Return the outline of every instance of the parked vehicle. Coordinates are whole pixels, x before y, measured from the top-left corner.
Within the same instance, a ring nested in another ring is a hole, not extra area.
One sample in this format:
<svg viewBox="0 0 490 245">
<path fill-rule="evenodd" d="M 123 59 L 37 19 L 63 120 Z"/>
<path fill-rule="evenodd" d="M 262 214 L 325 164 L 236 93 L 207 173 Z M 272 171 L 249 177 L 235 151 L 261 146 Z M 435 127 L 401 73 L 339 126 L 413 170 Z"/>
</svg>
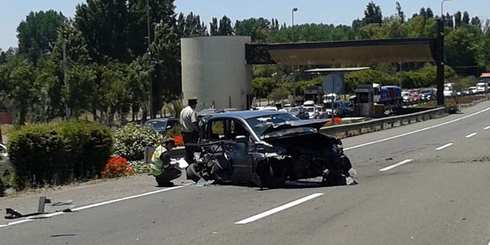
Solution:
<svg viewBox="0 0 490 245">
<path fill-rule="evenodd" d="M 488 90 L 488 84 L 484 82 L 481 82 L 476 84 L 477 93 L 486 93 Z"/>
<path fill-rule="evenodd" d="M 5 145 L 1 144 L 0 145 L 0 158 L 8 158 L 7 147 Z"/>
<path fill-rule="evenodd" d="M 471 95 L 479 93 L 478 92 L 478 88 L 475 86 L 470 87 L 468 88 L 470 96 Z"/>
<path fill-rule="evenodd" d="M 433 88 L 422 88 L 420 92 L 421 96 L 421 100 L 424 101 L 429 101 L 435 98 L 436 96 Z"/>
<path fill-rule="evenodd" d="M 187 168 L 187 178 L 197 181 L 201 179 L 210 180 L 223 184 L 234 184 L 255 185 L 263 187 L 275 187 L 282 186 L 286 180 L 293 180 L 322 177 L 322 183 L 326 185 L 333 185 L 353 183 L 350 173 L 352 166 L 349 159 L 344 155 L 342 142 L 335 138 L 321 134 L 318 129 L 325 124 L 328 120 L 300 120 L 288 113 L 282 112 L 260 111 L 243 111 L 239 112 L 219 113 L 203 119 L 199 142 L 201 152 L 196 154 L 196 161 Z"/>
<path fill-rule="evenodd" d="M 161 118 L 157 119 L 152 119 L 147 121 L 144 125 L 154 130 L 156 133 L 161 134 L 165 134 L 165 132 L 173 128 L 178 125 L 179 125 L 179 120 L 174 118 Z"/>
<path fill-rule="evenodd" d="M 404 91 L 400 94 L 402 95 L 402 99 L 403 103 L 408 104 L 411 102 L 410 97 L 410 92 L 408 91 Z"/>
</svg>

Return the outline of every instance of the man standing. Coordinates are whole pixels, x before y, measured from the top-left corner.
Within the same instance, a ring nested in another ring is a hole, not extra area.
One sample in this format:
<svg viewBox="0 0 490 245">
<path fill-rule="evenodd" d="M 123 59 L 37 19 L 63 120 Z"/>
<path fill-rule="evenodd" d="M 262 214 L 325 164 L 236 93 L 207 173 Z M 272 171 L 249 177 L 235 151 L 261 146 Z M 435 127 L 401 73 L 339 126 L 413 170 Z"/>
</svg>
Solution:
<svg viewBox="0 0 490 245">
<path fill-rule="evenodd" d="M 183 109 L 180 114 L 180 123 L 182 126 L 182 134 L 184 142 L 185 148 L 185 159 L 189 164 L 193 162 L 194 147 L 191 145 L 197 143 L 199 135 L 198 117 L 195 110 L 198 102 L 197 98 L 192 98 L 188 100 L 188 106 Z"/>
</svg>

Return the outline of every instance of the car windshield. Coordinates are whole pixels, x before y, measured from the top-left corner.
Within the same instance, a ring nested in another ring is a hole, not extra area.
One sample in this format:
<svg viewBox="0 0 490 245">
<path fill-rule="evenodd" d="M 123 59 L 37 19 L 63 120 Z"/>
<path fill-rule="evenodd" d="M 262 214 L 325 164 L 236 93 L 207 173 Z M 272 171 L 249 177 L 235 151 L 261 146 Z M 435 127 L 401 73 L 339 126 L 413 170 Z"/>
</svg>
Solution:
<svg viewBox="0 0 490 245">
<path fill-rule="evenodd" d="M 263 116 L 247 119 L 247 122 L 253 130 L 257 135 L 259 138 L 263 135 L 266 130 L 272 126 L 292 121 L 296 121 L 300 119 L 288 113 L 282 113 L 280 114 L 274 114 Z"/>
</svg>

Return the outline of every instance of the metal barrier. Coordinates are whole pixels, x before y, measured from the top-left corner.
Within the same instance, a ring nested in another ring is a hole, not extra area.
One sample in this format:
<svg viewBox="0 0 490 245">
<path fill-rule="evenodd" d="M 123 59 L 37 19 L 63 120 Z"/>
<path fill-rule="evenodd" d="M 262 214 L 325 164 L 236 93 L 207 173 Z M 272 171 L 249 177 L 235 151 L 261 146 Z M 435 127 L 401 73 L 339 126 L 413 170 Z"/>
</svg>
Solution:
<svg viewBox="0 0 490 245">
<path fill-rule="evenodd" d="M 437 108 L 405 115 L 396 116 L 378 119 L 375 119 L 363 122 L 342 125 L 338 125 L 321 128 L 320 131 L 321 133 L 330 135 L 334 136 L 338 138 L 344 138 L 368 133 L 392 128 L 406 125 L 414 123 L 433 119 L 442 117 L 447 115 L 446 107 Z"/>
</svg>

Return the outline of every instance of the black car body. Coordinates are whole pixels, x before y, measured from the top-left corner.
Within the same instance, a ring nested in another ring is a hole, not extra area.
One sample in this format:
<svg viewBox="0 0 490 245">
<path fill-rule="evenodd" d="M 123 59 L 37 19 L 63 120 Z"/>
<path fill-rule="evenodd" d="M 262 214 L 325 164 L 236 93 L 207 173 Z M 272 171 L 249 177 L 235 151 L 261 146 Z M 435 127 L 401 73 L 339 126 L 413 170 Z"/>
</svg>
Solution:
<svg viewBox="0 0 490 245">
<path fill-rule="evenodd" d="M 289 113 L 269 111 L 242 111 L 236 112 L 219 113 L 202 118 L 199 144 L 200 154 L 187 170 L 187 177 L 197 182 L 199 179 L 214 180 L 219 183 L 228 184 L 257 185 L 263 187 L 272 187 L 281 186 L 287 180 L 293 180 L 322 177 L 325 184 L 344 184 L 352 167 L 348 158 L 344 155 L 341 140 L 319 133 L 319 128 L 323 126 L 327 120 L 300 120 Z"/>
<path fill-rule="evenodd" d="M 146 121 L 144 125 L 152 129 L 157 133 L 159 134 L 163 134 L 167 131 L 173 128 L 178 125 L 179 125 L 179 120 L 174 118 L 160 118 L 156 119 L 153 119 Z"/>
</svg>

